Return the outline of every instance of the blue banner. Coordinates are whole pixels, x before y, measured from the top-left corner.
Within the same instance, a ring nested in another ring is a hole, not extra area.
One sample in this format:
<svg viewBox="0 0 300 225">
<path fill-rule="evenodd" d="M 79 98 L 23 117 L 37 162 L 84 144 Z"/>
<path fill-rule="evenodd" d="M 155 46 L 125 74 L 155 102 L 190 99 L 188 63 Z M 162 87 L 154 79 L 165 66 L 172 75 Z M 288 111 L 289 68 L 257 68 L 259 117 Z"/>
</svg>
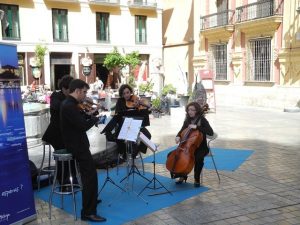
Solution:
<svg viewBox="0 0 300 225">
<path fill-rule="evenodd" d="M 19 77 L 15 73 L 18 68 L 18 63 L 16 46 L 0 43 L 0 225 L 18 223 L 24 223 L 36 218 L 36 213 L 29 166 L 29 162 L 24 120 Z"/>
</svg>

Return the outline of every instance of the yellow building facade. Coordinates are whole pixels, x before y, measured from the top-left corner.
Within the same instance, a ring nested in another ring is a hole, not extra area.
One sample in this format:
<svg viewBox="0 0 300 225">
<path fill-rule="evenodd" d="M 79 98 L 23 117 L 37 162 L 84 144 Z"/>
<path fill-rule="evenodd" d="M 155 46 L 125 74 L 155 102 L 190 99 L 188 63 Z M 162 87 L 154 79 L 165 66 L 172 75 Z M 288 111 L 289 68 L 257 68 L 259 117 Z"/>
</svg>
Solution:
<svg viewBox="0 0 300 225">
<path fill-rule="evenodd" d="M 185 1 L 163 0 L 163 34 L 165 82 L 176 84 L 181 81 L 178 74 L 182 71 L 186 74 L 190 89 L 196 77 L 200 77 L 200 70 L 209 70 L 213 72 L 215 93 L 217 104 L 234 105 L 247 105 L 271 107 L 280 109 L 294 107 L 300 102 L 300 71 L 299 67 L 300 45 L 299 6 L 298 1 L 277 0 L 191 0 Z"/>
<path fill-rule="evenodd" d="M 103 64 L 106 54 L 111 52 L 115 46 L 121 54 L 126 54 L 137 50 L 146 69 L 143 73 L 149 78 L 157 75 L 156 64 L 157 59 L 162 59 L 162 35 L 161 31 L 162 17 L 162 12 L 160 0 L 49 0 L 0 0 L 0 9 L 4 14 L 0 24 L 0 41 L 9 43 L 16 44 L 18 52 L 20 70 L 20 74 L 24 85 L 30 84 L 35 80 L 30 59 L 35 55 L 34 53 L 36 45 L 46 46 L 48 50 L 45 58 L 45 62 L 42 71 L 42 75 L 38 81 L 41 84 L 49 85 L 52 89 L 57 89 L 56 84 L 59 78 L 66 74 L 70 74 L 75 77 L 85 80 L 89 82 L 94 82 L 97 76 L 105 82 L 108 76 L 107 71 Z M 83 62 L 91 62 L 91 75 L 87 76 L 83 75 Z M 82 58 L 88 58 L 92 61 L 83 61 Z"/>
<path fill-rule="evenodd" d="M 190 88 L 194 78 L 194 74 L 193 59 L 199 50 L 199 41 L 200 21 L 199 17 L 201 8 L 199 0 L 187 0 L 183 1 L 173 0 L 163 0 L 163 24 L 162 28 L 163 48 L 163 60 L 165 80 L 165 84 L 172 84 L 177 88 L 178 94 L 186 94 L 187 90 L 182 83 L 185 81 Z"/>
<path fill-rule="evenodd" d="M 234 105 L 237 104 L 281 108 L 295 107 L 300 102 L 300 70 L 299 66 L 300 42 L 298 1 L 270 0 L 218 0 L 214 1 L 206 0 L 201 0 L 200 17 L 201 22 L 200 29 L 200 48 L 199 55 L 194 57 L 194 67 L 196 72 L 202 69 L 208 69 L 213 71 L 215 82 L 215 88 L 218 104 Z"/>
</svg>

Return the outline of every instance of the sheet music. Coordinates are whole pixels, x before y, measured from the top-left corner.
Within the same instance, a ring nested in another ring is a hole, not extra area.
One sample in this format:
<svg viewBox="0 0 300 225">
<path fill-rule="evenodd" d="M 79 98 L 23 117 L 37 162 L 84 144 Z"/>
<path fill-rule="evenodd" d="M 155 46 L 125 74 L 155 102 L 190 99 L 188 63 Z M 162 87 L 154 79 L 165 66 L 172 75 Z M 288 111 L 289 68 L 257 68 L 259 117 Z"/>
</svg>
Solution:
<svg viewBox="0 0 300 225">
<path fill-rule="evenodd" d="M 136 142 L 140 129 L 142 124 L 142 120 L 136 120 L 132 118 L 125 118 L 125 119 L 122 126 L 121 130 L 118 136 L 118 139 L 126 140 Z"/>
<path fill-rule="evenodd" d="M 149 139 L 141 132 L 140 131 L 139 139 L 148 147 L 154 152 L 158 151 L 157 150 L 157 146 Z"/>
</svg>

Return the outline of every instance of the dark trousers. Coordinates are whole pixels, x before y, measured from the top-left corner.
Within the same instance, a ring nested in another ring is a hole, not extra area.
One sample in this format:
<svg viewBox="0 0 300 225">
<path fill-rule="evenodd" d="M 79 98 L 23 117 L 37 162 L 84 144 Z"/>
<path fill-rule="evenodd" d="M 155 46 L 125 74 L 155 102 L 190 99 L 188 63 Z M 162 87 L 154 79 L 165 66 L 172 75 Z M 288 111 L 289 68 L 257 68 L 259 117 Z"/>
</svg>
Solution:
<svg viewBox="0 0 300 225">
<path fill-rule="evenodd" d="M 76 156 L 77 161 L 78 163 L 81 176 L 82 186 L 82 207 L 81 214 L 84 215 L 89 215 L 96 214 L 97 203 L 98 193 L 98 181 L 96 168 L 90 152 L 88 151 L 84 157 Z"/>
<path fill-rule="evenodd" d="M 203 149 L 197 149 L 195 152 L 195 157 L 194 174 L 194 178 L 196 182 L 199 182 L 200 180 L 200 175 L 202 171 L 204 164 L 204 160 L 205 156 L 209 153 Z"/>
</svg>

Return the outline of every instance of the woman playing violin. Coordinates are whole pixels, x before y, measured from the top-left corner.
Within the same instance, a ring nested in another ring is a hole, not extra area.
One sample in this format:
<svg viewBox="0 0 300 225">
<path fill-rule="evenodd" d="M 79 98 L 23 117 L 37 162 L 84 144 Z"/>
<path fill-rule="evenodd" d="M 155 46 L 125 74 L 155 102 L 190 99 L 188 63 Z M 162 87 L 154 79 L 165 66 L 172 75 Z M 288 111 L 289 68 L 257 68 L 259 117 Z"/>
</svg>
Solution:
<svg viewBox="0 0 300 225">
<path fill-rule="evenodd" d="M 150 108 L 150 104 L 147 103 L 141 100 L 135 95 L 133 95 L 133 90 L 129 85 L 125 84 L 124 84 L 119 88 L 119 95 L 120 97 L 116 105 L 116 113 L 129 110 L 132 109 L 143 109 Z"/>
<path fill-rule="evenodd" d="M 200 106 L 197 102 L 190 102 L 186 107 L 186 116 L 182 127 L 178 133 L 174 141 L 178 144 L 181 140 L 180 141 L 181 132 L 187 128 L 194 129 L 198 129 L 203 135 L 203 140 L 200 145 L 196 150 L 194 156 L 195 154 L 194 176 L 194 186 L 199 188 L 200 184 L 200 176 L 204 163 L 204 158 L 209 152 L 209 150 L 207 144 L 206 135 L 208 135 L 212 136 L 214 132 L 210 125 L 208 121 L 204 116 L 204 113 Z M 185 177 L 179 177 L 179 180 L 175 183 L 180 184 L 187 180 L 187 176 L 183 176 Z"/>
<path fill-rule="evenodd" d="M 119 94 L 120 98 L 118 100 L 116 104 L 115 113 L 117 116 L 132 117 L 136 118 L 137 117 L 143 118 L 142 128 L 139 130 L 150 139 L 151 138 L 151 134 L 150 133 L 145 127 L 150 125 L 149 118 L 149 110 L 146 108 L 151 106 L 150 105 L 143 102 L 142 104 L 141 100 L 136 99 L 138 98 L 133 94 L 133 89 L 128 85 L 127 84 L 123 84 L 119 89 Z M 147 147 L 142 143 L 134 149 L 133 156 L 134 157 L 140 152 L 146 153 L 147 149 Z M 124 158 L 126 157 L 126 152 L 125 145 L 122 141 L 117 140 L 118 148 L 119 153 L 123 154 Z M 119 128 L 120 129 L 121 127 L 121 123 Z"/>
</svg>

